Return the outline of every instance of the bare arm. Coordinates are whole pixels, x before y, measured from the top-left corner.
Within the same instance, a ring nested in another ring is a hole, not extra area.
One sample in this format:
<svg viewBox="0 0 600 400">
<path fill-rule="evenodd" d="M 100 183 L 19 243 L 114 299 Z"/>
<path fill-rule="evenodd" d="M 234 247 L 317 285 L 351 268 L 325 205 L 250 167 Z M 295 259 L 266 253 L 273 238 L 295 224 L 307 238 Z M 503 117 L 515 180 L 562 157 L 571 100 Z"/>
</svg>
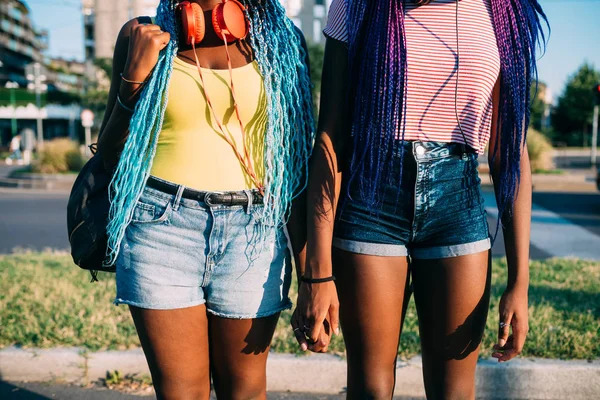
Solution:
<svg viewBox="0 0 600 400">
<path fill-rule="evenodd" d="M 322 91 L 320 115 L 315 146 L 311 163 L 307 199 L 308 204 L 307 227 L 309 236 L 307 252 L 307 276 L 316 278 L 332 276 L 331 251 L 335 214 L 341 188 L 342 176 L 342 165 L 347 135 L 347 120 L 349 116 L 346 109 L 348 81 L 347 48 L 342 42 L 328 39 L 325 54 L 322 82 Z"/>
<path fill-rule="evenodd" d="M 106 166 L 110 168 L 116 164 L 120 153 L 127 138 L 132 113 L 118 104 L 117 94 L 128 108 L 134 108 L 143 85 L 132 83 L 128 83 L 121 79 L 121 73 L 129 80 L 141 82 L 147 80 L 158 59 L 158 54 L 166 45 L 170 38 L 169 34 L 161 31 L 157 25 L 139 23 L 139 19 L 133 19 L 125 24 L 121 30 L 117 39 L 113 60 L 113 73 L 107 106 L 98 141 L 98 150 L 103 159 Z"/>
<path fill-rule="evenodd" d="M 331 251 L 336 208 L 341 187 L 342 173 L 342 160 L 346 138 L 346 122 L 348 115 L 346 108 L 348 80 L 348 56 L 345 44 L 328 38 L 326 46 L 322 80 L 322 90 L 319 122 L 316 141 L 311 161 L 307 197 L 307 244 L 305 276 L 311 278 L 324 278 L 332 275 Z M 295 328 L 302 329 L 309 338 L 316 343 L 324 326 L 329 323 L 334 332 L 338 332 L 338 313 L 339 303 L 334 282 L 318 284 L 302 284 L 299 291 L 298 304 L 296 312 L 297 320 L 292 323 Z M 304 342 L 299 338 L 301 346 Z"/>
<path fill-rule="evenodd" d="M 288 231 L 295 263 L 295 267 L 298 285 L 305 271 L 306 257 L 306 243 L 307 239 L 306 216 L 306 189 L 293 201 L 290 217 L 287 226 Z M 296 35 L 297 33 L 301 46 L 305 53 L 305 57 L 304 61 L 310 76 L 310 63 L 309 54 L 305 38 L 303 33 L 299 28 L 295 27 Z M 304 172 L 300 181 L 304 182 L 307 177 Z"/>
<path fill-rule="evenodd" d="M 509 335 L 509 327 L 499 328 L 499 339 L 495 349 L 501 351 L 494 354 L 501 361 L 507 361 L 521 353 L 529 327 L 528 322 L 529 253 L 531 221 L 532 197 L 532 190 L 531 167 L 526 145 L 521 156 L 520 166 L 521 176 L 517 193 L 513 207 L 512 216 L 503 218 L 503 230 L 508 269 L 508 275 L 507 288 L 501 299 L 500 308 L 500 321 L 512 325 L 513 335 Z M 494 87 L 494 113 L 489 153 L 490 169 L 496 193 L 498 189 L 500 170 L 500 155 L 492 162 L 496 140 L 496 127 L 498 123 L 497 108 L 500 96 L 499 83 Z"/>
<path fill-rule="evenodd" d="M 113 59 L 113 71 L 111 79 L 111 85 L 109 93 L 107 107 L 101 127 L 98 143 L 98 148 L 107 166 L 115 164 L 120 150 L 127 137 L 129 125 L 132 114 L 117 104 L 117 95 L 121 88 L 121 79 L 120 75 L 124 70 L 125 64 L 127 59 L 131 30 L 134 26 L 138 24 L 137 20 L 132 20 L 125 24 L 121 30 L 117 39 Z"/>
</svg>

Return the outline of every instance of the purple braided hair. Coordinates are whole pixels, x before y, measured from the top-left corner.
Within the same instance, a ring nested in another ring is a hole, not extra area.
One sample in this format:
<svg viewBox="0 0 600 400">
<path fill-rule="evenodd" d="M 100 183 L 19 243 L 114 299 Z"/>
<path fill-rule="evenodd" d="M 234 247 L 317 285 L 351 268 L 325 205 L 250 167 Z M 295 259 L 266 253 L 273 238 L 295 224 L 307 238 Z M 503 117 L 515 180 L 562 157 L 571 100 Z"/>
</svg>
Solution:
<svg viewBox="0 0 600 400">
<path fill-rule="evenodd" d="M 400 143 L 397 138 L 404 140 L 404 100 L 406 93 L 407 68 L 406 59 L 406 42 L 404 28 L 404 0 L 348 0 L 348 23 L 349 38 L 350 81 L 349 106 L 353 113 L 351 127 L 353 149 L 349 167 L 348 195 L 351 181 L 358 179 L 360 198 L 374 210 L 379 206 L 383 183 L 402 178 L 392 176 L 391 160 Z M 548 23 L 545 15 L 537 0 L 491 0 L 493 19 L 501 63 L 501 89 L 498 119 L 497 146 L 493 159 L 500 155 L 500 179 L 497 197 L 500 214 L 511 213 L 520 177 L 520 159 L 526 136 L 526 129 L 529 123 L 530 87 L 533 81 L 537 81 L 536 50 L 538 43 L 546 43 L 541 24 L 542 19 Z"/>
</svg>

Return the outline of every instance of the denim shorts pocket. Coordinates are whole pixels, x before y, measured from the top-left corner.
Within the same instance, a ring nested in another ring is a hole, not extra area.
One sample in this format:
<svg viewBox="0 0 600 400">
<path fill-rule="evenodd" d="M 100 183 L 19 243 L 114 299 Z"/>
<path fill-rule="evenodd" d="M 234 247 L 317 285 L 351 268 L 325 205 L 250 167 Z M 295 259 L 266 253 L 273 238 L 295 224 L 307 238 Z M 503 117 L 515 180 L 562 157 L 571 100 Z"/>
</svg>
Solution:
<svg viewBox="0 0 600 400">
<path fill-rule="evenodd" d="M 141 199 L 137 203 L 133 213 L 132 222 L 135 223 L 159 223 L 167 221 L 170 215 L 172 209 L 170 201 L 164 205 L 150 204 L 146 202 Z"/>
</svg>

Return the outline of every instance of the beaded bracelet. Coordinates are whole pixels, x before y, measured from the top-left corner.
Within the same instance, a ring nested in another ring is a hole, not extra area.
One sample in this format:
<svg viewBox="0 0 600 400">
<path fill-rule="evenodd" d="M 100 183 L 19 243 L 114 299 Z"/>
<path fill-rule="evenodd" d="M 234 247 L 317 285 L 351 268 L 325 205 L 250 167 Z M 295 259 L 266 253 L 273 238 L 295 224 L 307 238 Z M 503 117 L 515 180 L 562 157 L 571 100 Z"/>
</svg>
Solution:
<svg viewBox="0 0 600 400">
<path fill-rule="evenodd" d="M 120 76 L 123 81 L 127 83 L 134 84 L 143 85 L 147 83 L 147 81 L 143 81 L 143 82 L 129 80 L 123 76 L 123 73 L 120 73 Z"/>
</svg>

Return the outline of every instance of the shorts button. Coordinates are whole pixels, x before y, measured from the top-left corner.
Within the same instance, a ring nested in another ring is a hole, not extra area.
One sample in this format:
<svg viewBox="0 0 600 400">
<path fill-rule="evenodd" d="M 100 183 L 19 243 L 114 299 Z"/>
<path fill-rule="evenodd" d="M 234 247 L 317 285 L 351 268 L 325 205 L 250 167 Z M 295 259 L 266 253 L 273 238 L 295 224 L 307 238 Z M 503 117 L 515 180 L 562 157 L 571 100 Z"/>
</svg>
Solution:
<svg viewBox="0 0 600 400">
<path fill-rule="evenodd" d="M 417 146 L 416 147 L 416 151 L 417 155 L 423 155 L 425 152 L 425 148 L 423 146 L 419 145 Z"/>
</svg>

